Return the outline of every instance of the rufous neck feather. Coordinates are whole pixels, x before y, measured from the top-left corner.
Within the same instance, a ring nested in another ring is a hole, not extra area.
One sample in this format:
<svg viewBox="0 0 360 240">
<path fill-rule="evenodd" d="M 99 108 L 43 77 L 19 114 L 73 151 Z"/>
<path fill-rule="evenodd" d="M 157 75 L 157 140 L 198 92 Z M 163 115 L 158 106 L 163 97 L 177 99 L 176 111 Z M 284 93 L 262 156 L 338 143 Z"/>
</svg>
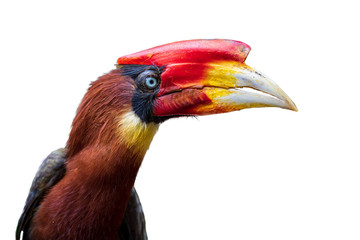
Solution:
<svg viewBox="0 0 360 240">
<path fill-rule="evenodd" d="M 79 107 L 67 145 L 67 162 L 66 173 L 63 179 L 53 187 L 42 203 L 34 219 L 34 239 L 52 239 L 61 234 L 66 239 L 116 239 L 117 229 L 121 223 L 131 189 L 144 156 L 158 128 L 158 124 L 152 123 L 145 123 L 132 111 L 131 100 L 135 86 L 132 79 L 122 76 L 117 69 L 101 77 L 92 84 Z"/>
</svg>

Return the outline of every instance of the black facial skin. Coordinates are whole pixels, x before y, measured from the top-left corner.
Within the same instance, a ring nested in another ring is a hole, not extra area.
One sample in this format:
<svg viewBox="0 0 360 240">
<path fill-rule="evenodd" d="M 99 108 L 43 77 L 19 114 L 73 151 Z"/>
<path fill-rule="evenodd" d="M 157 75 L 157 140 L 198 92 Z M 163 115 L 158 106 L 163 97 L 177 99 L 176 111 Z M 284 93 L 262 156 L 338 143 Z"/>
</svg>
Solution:
<svg viewBox="0 0 360 240">
<path fill-rule="evenodd" d="M 160 87 L 161 77 L 161 73 L 164 67 L 158 67 L 154 65 L 122 65 L 117 67 L 122 71 L 122 74 L 131 77 L 134 81 L 137 87 L 134 93 L 132 100 L 132 106 L 134 111 L 140 119 L 146 123 L 151 123 L 149 122 L 157 123 L 161 123 L 170 118 L 171 117 L 161 117 L 153 115 L 153 105 Z M 146 83 L 146 79 L 150 77 L 154 79 L 151 81 L 156 80 L 156 85 L 153 87 L 149 87 Z"/>
</svg>

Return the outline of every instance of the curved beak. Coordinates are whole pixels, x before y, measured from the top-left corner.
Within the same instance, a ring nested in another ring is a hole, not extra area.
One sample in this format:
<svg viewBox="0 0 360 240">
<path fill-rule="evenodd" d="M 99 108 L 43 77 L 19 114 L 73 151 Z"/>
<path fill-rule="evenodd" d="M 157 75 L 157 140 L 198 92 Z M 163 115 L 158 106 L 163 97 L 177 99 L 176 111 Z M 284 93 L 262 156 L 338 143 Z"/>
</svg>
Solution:
<svg viewBox="0 0 360 240">
<path fill-rule="evenodd" d="M 128 64 L 155 65 L 162 69 L 160 88 L 154 101 L 153 114 L 159 116 L 204 115 L 228 112 L 247 108 L 264 107 L 277 107 L 297 111 L 295 104 L 277 84 L 258 71 L 248 66 L 244 63 L 251 49 L 247 44 L 238 41 L 221 39 L 211 39 L 209 40 L 191 40 L 172 43 L 164 45 L 121 57 L 117 60 L 119 65 Z"/>
<path fill-rule="evenodd" d="M 180 64 L 169 66 L 163 74 L 161 87 L 154 105 L 154 115 L 161 116 L 184 115 L 205 115 L 235 111 L 247 108 L 268 107 L 277 107 L 297 111 L 297 108 L 294 103 L 278 85 L 265 75 L 243 63 L 224 61 L 225 62 L 194 64 Z"/>
</svg>

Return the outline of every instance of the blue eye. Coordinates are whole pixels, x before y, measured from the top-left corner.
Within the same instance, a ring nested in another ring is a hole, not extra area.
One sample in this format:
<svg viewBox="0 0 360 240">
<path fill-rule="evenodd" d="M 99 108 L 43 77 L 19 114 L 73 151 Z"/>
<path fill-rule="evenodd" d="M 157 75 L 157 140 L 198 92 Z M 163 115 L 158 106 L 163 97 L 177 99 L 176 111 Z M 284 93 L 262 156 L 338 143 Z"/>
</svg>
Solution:
<svg viewBox="0 0 360 240">
<path fill-rule="evenodd" d="M 156 87 L 157 85 L 158 80 L 156 78 L 150 76 L 146 77 L 145 82 L 145 83 L 148 88 L 152 88 L 151 89 Z"/>
</svg>

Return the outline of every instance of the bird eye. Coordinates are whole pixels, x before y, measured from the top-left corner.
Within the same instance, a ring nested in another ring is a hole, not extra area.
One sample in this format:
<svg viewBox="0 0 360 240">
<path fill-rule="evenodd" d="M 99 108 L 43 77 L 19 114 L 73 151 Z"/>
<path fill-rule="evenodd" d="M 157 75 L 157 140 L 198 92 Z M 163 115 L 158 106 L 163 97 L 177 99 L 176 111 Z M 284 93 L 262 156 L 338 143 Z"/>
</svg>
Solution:
<svg viewBox="0 0 360 240">
<path fill-rule="evenodd" d="M 152 92 L 157 89 L 160 83 L 160 77 L 158 73 L 153 70 L 148 69 L 139 74 L 136 79 L 135 82 L 139 90 L 143 91 L 144 92 Z"/>
<path fill-rule="evenodd" d="M 158 80 L 156 78 L 149 76 L 147 78 L 146 76 L 145 83 L 146 87 L 150 88 L 151 89 L 155 88 L 157 86 L 157 82 Z"/>
</svg>

